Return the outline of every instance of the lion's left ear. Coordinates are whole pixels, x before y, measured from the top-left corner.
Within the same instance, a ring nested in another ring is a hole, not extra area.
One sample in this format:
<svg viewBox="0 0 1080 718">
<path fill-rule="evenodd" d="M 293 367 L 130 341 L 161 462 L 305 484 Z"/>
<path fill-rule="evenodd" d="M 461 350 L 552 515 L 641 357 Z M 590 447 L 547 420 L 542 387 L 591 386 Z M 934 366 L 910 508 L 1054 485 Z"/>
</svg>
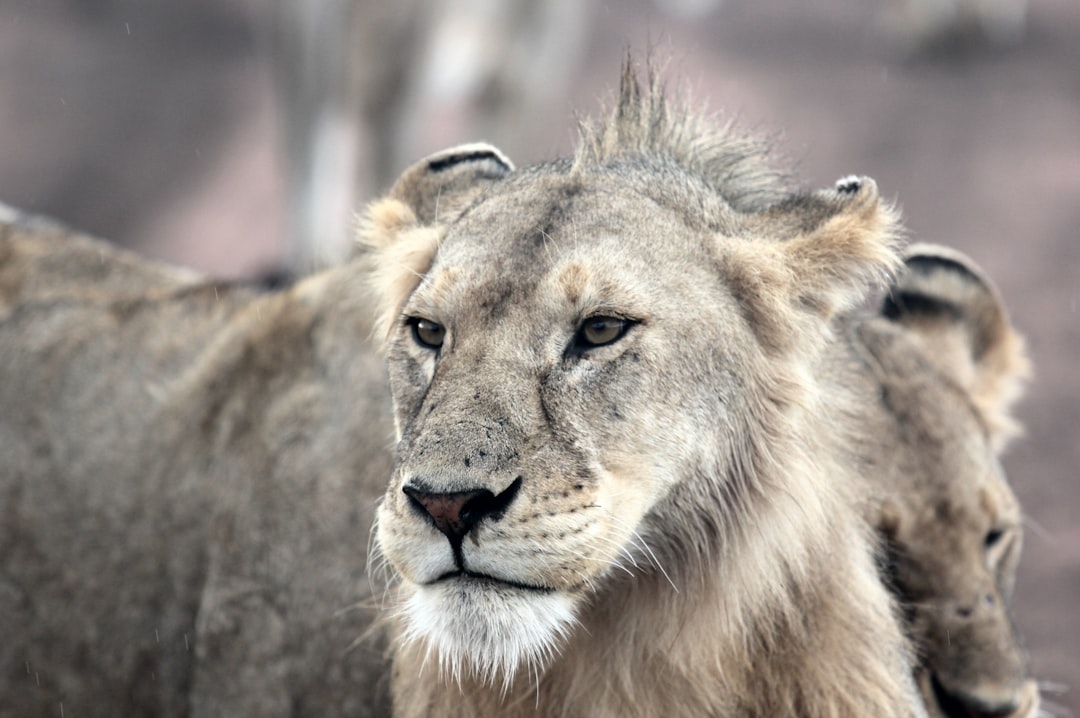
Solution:
<svg viewBox="0 0 1080 718">
<path fill-rule="evenodd" d="M 899 265 L 897 250 L 899 234 L 898 214 L 892 206 L 881 201 L 876 183 L 870 177 L 847 177 L 837 182 L 834 188 L 793 199 L 790 210 L 799 218 L 794 236 L 782 242 L 785 262 L 793 275 L 793 296 L 797 302 L 826 318 L 862 303 L 874 288 L 883 284 Z"/>
<path fill-rule="evenodd" d="M 897 212 L 880 199 L 875 181 L 869 178 L 846 177 L 832 189 L 793 196 L 773 207 L 746 219 L 745 227 L 755 241 L 729 244 L 727 275 L 734 291 L 744 299 L 761 339 L 768 346 L 781 348 L 790 344 L 791 320 L 801 322 L 809 318 L 827 322 L 833 315 L 864 303 L 870 294 L 883 285 L 900 263 L 897 251 L 899 228 Z"/>
<path fill-rule="evenodd" d="M 362 253 L 369 266 L 369 279 L 378 303 L 377 336 L 387 336 L 403 306 L 431 266 L 446 224 L 454 219 L 485 189 L 514 171 L 512 163 L 495 147 L 481 142 L 459 146 L 436 153 L 410 166 L 395 183 L 386 197 L 371 204 L 360 225 L 358 237 Z"/>
<path fill-rule="evenodd" d="M 1012 325 L 997 290 L 974 262 L 963 253 L 933 244 L 914 244 L 904 254 L 904 265 L 882 306 L 882 315 L 901 325 L 926 347 L 926 356 L 967 391 L 987 422 L 994 445 L 999 450 L 1020 431 L 1011 413 L 1012 405 L 1021 394 L 1025 380 L 1030 377 L 1030 365 L 1022 338 Z"/>
</svg>

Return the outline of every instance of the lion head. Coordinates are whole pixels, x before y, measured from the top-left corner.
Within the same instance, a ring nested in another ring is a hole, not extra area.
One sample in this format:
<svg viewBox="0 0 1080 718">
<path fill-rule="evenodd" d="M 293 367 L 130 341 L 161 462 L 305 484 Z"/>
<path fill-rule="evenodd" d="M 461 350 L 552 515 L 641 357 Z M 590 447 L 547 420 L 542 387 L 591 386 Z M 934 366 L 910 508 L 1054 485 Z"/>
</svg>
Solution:
<svg viewBox="0 0 1080 718">
<path fill-rule="evenodd" d="M 1026 657 L 1009 610 L 1022 539 L 1021 510 L 998 461 L 999 453 L 1018 428 L 1009 411 L 1030 369 L 1021 338 L 1012 327 L 997 292 L 974 264 L 960 253 L 931 245 L 915 245 L 907 250 L 905 265 L 883 306 L 884 319 L 860 326 L 859 339 L 876 369 L 887 421 L 884 433 L 893 440 L 881 444 L 889 455 L 872 475 L 883 496 L 874 521 L 888 542 L 891 578 L 907 609 L 909 624 L 922 658 L 917 679 L 930 713 L 946 718 L 980 716 L 1034 717 L 1039 705 L 1037 685 L 1028 678 Z"/>
<path fill-rule="evenodd" d="M 493 683 L 509 704 L 535 701 L 552 714 L 656 714 L 636 700 L 653 700 L 670 714 L 909 714 L 905 647 L 874 568 L 870 543 L 849 496 L 848 470 L 828 455 L 819 413 L 835 411 L 813 371 L 829 342 L 831 316 L 860 301 L 894 266 L 894 216 L 870 180 L 850 178 L 818 193 L 793 192 L 765 165 L 762 147 L 732 130 L 708 130 L 693 116 L 670 113 L 654 82 L 644 94 L 628 72 L 613 120 L 586 131 L 576 156 L 518 170 L 494 147 L 468 144 L 414 165 L 372 210 L 365 231 L 378 291 L 398 436 L 395 471 L 378 512 L 377 543 L 402 585 L 396 675 L 414 674 L 395 688 L 395 700 L 430 711 L 456 701 L 474 711 Z M 434 699 L 417 675 L 428 662 L 459 685 Z M 664 674 L 642 698 L 647 670 Z"/>
</svg>

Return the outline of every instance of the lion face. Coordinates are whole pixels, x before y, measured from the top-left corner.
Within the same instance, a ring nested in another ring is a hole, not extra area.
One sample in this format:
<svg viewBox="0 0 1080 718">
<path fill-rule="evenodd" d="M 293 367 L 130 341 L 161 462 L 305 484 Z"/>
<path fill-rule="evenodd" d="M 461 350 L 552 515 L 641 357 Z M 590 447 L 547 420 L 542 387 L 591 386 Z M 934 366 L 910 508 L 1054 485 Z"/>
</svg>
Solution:
<svg viewBox="0 0 1080 718">
<path fill-rule="evenodd" d="M 716 355 L 713 346 L 753 346 L 753 338 L 703 255 L 704 238 L 670 211 L 624 187 L 552 180 L 542 188 L 513 188 L 478 206 L 448 230 L 432 266 L 405 305 L 388 352 L 400 437 L 396 472 L 379 514 L 379 542 L 386 557 L 416 590 L 407 607 L 412 633 L 435 647 L 448 664 L 470 655 L 480 675 L 511 674 L 523 663 L 543 661 L 573 622 L 582 600 L 611 574 L 657 561 L 650 551 L 663 520 L 651 513 L 689 473 L 717 463 L 716 447 L 689 439 L 714 416 L 730 422 L 745 401 L 742 390 L 754 377 L 736 375 L 737 357 L 715 359 L 704 382 L 692 357 Z M 678 280 L 654 271 L 657 266 L 678 266 Z M 612 213 L 611 205 L 641 209 Z M 723 387 L 718 391 L 702 393 L 699 386 Z"/>
<path fill-rule="evenodd" d="M 869 279 L 889 266 L 891 213 L 880 205 L 872 181 L 848 181 L 840 188 L 802 197 L 770 212 L 746 218 L 684 176 L 659 181 L 656 168 L 574 171 L 561 162 L 514 173 L 495 150 L 474 147 L 425 161 L 406 174 L 385 204 L 375 206 L 369 235 L 380 256 L 390 382 L 399 434 L 395 472 L 378 513 L 377 544 L 405 586 L 404 637 L 424 647 L 448 673 L 509 682 L 518 670 L 538 671 L 573 629 L 583 609 L 619 575 L 653 573 L 706 558 L 724 527 L 721 506 L 738 503 L 752 481 L 724 485 L 778 457 L 793 461 L 783 412 L 803 399 L 793 363 L 813 360 L 833 308 L 861 296 Z M 470 205 L 444 224 L 414 194 L 442 198 L 468 184 L 451 174 L 455 163 L 487 184 Z M 431 193 L 432 172 L 442 183 Z"/>
<path fill-rule="evenodd" d="M 941 248 L 924 245 L 912 248 L 892 298 L 885 305 L 891 328 L 864 326 L 862 339 L 884 370 L 880 388 L 896 444 L 885 482 L 889 496 L 882 505 L 879 526 L 888 543 L 892 580 L 906 607 L 910 629 L 922 656 L 917 680 L 932 716 L 989 716 L 1034 717 L 1039 707 L 1037 684 L 1028 678 L 1026 657 L 1009 609 L 1022 542 L 1021 510 L 999 463 L 998 453 L 1015 427 L 1008 411 L 1028 370 L 1022 346 L 990 284 L 965 257 Z"/>
<path fill-rule="evenodd" d="M 935 426 L 949 428 L 947 437 L 919 436 L 918 445 L 904 448 L 901 469 L 925 491 L 919 505 L 892 509 L 898 513 L 889 540 L 895 584 L 900 587 L 910 614 L 910 624 L 918 645 L 923 649 L 925 671 L 918 677 L 927 705 L 944 716 L 994 715 L 1026 716 L 1033 713 L 1033 687 L 1027 679 L 1027 664 L 1009 609 L 1022 540 L 1020 509 L 992 450 L 985 430 L 962 397 L 942 407 L 950 423 Z"/>
</svg>

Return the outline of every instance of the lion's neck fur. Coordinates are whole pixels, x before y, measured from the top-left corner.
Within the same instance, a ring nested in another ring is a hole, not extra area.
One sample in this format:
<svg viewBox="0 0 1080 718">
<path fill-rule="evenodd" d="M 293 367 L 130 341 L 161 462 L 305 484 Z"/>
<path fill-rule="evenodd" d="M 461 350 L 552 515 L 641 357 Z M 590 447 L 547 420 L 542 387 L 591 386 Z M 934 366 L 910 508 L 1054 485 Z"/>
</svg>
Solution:
<svg viewBox="0 0 1080 718">
<path fill-rule="evenodd" d="M 395 656 L 395 715 L 410 716 L 446 715 L 653 716 L 659 715 L 804 716 L 909 716 L 917 702 L 903 649 L 882 649 L 904 645 L 869 553 L 866 532 L 846 501 L 833 500 L 810 482 L 819 475 L 809 474 L 787 483 L 786 491 L 759 497 L 755 520 L 727 531 L 702 578 L 699 566 L 685 568 L 686 585 L 669 565 L 677 590 L 661 572 L 612 579 L 580 614 L 577 628 L 554 662 L 538 672 L 521 672 L 507 688 L 464 678 L 457 684 L 442 681 L 438 667 L 426 663 L 423 646 L 401 646 Z M 867 627 L 891 627 L 892 635 L 868 632 Z M 819 535 L 817 545 L 805 546 L 806 535 Z"/>
</svg>

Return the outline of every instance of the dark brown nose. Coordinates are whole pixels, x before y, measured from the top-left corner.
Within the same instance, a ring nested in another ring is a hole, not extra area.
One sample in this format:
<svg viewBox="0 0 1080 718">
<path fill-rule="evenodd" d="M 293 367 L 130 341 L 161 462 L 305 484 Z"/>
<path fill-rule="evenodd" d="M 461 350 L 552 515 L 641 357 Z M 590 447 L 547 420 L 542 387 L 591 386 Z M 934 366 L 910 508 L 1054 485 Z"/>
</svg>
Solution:
<svg viewBox="0 0 1080 718">
<path fill-rule="evenodd" d="M 521 484 L 521 478 L 519 477 L 498 495 L 485 488 L 481 488 L 457 492 L 432 492 L 418 484 L 411 483 L 403 487 L 403 491 L 413 504 L 429 516 L 437 528 L 455 545 L 460 544 L 462 538 L 479 522 L 486 517 L 499 518 L 516 496 Z"/>
</svg>

